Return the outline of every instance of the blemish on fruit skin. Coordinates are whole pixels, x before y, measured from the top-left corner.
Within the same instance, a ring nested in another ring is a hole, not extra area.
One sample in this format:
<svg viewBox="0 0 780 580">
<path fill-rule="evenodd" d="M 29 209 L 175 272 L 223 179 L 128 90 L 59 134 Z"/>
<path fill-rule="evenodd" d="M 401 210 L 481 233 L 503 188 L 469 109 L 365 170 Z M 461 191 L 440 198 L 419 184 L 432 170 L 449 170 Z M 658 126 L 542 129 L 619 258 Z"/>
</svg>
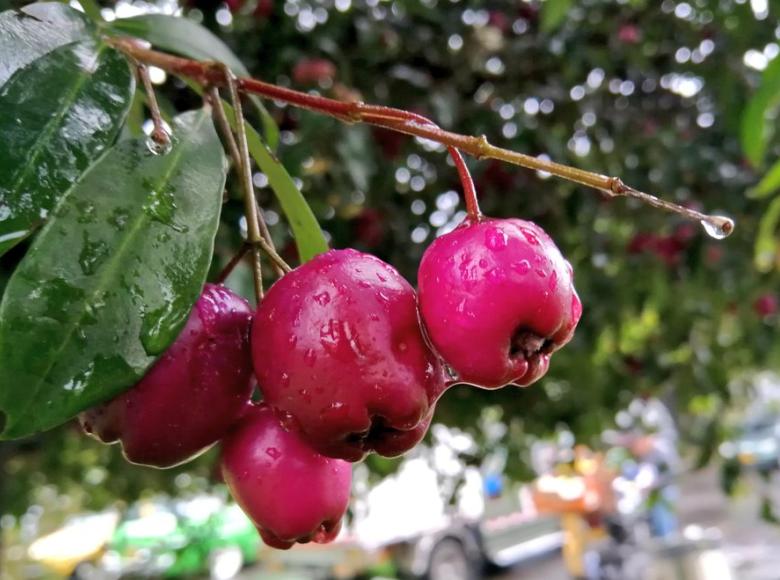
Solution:
<svg viewBox="0 0 780 580">
<path fill-rule="evenodd" d="M 266 455 L 267 455 L 273 459 L 276 460 L 280 458 L 282 454 L 277 448 L 274 447 L 270 447 L 266 449 Z"/>
</svg>

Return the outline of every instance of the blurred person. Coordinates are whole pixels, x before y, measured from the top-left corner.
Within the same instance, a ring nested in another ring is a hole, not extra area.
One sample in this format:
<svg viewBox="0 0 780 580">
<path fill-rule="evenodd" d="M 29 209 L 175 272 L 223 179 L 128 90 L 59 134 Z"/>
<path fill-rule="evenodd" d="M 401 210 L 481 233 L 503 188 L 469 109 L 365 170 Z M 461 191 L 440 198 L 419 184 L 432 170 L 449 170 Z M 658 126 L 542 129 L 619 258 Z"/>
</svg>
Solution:
<svg viewBox="0 0 780 580">
<path fill-rule="evenodd" d="M 677 532 L 679 524 L 675 509 L 679 493 L 674 479 L 680 467 L 680 460 L 677 448 L 678 442 L 678 432 L 673 418 L 668 408 L 663 402 L 648 391 L 643 391 L 629 405 L 627 409 L 616 416 L 616 421 L 622 432 L 620 443 L 627 448 L 636 462 L 632 477 L 647 493 L 647 507 L 651 534 L 658 538 L 666 538 Z"/>
</svg>

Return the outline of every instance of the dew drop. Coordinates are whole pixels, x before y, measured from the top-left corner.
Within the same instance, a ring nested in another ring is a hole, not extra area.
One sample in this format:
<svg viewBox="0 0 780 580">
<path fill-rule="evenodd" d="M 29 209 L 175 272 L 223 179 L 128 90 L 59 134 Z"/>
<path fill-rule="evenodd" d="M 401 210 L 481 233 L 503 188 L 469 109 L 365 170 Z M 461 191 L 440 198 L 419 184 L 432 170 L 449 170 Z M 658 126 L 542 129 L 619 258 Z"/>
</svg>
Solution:
<svg viewBox="0 0 780 580">
<path fill-rule="evenodd" d="M 709 216 L 708 218 L 701 220 L 701 224 L 707 234 L 711 237 L 719 240 L 727 237 L 734 231 L 734 221 L 728 217 L 722 216 Z"/>
<path fill-rule="evenodd" d="M 173 143 L 169 136 L 167 139 L 155 139 L 150 136 L 146 139 L 147 150 L 154 155 L 166 155 L 173 149 Z"/>
</svg>

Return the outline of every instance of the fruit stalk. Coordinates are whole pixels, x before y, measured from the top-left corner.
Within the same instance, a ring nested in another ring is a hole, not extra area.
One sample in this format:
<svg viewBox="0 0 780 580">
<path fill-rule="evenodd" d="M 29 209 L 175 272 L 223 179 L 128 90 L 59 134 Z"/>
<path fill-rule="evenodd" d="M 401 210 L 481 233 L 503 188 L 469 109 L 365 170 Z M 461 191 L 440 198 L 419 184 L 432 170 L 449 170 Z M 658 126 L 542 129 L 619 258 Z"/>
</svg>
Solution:
<svg viewBox="0 0 780 580">
<path fill-rule="evenodd" d="M 214 121 L 224 140 L 230 156 L 237 171 L 242 167 L 243 161 L 239 148 L 232 131 L 217 87 L 211 87 L 208 92 L 207 100 L 211 104 Z M 258 206 L 256 209 L 262 237 L 258 244 L 260 248 L 264 251 L 272 262 L 278 276 L 290 271 L 290 267 L 276 251 L 272 238 Z M 243 252 L 235 262 L 237 263 L 244 254 Z M 252 196 L 254 200 L 254 191 L 252 187 Z M 233 268 L 236 264 L 231 261 Z M 246 222 L 249 223 L 249 217 Z M 230 274 L 229 270 L 226 275 Z"/>
<path fill-rule="evenodd" d="M 148 107 L 152 118 L 153 128 L 150 137 L 156 146 L 163 150 L 170 146 L 170 135 L 166 129 L 156 97 L 147 66 L 141 62 L 135 61 L 136 72 L 144 88 L 147 98 Z"/>
<path fill-rule="evenodd" d="M 485 136 L 467 136 L 442 129 L 424 117 L 397 108 L 366 104 L 362 102 L 346 102 L 304 93 L 275 85 L 254 78 L 238 77 L 235 82 L 237 90 L 258 95 L 331 116 L 347 123 L 363 122 L 443 144 L 466 153 L 478 159 L 491 158 L 543 172 L 598 190 L 612 197 L 620 196 L 631 197 L 657 208 L 673 212 L 717 229 L 724 237 L 733 231 L 734 222 L 726 217 L 702 213 L 659 198 L 624 184 L 621 179 L 573 167 L 492 145 Z M 116 47 L 135 59 L 161 68 L 173 74 L 187 77 L 205 86 L 223 86 L 225 82 L 220 63 L 204 62 L 179 57 L 142 47 L 134 38 L 114 38 L 109 41 Z"/>
</svg>

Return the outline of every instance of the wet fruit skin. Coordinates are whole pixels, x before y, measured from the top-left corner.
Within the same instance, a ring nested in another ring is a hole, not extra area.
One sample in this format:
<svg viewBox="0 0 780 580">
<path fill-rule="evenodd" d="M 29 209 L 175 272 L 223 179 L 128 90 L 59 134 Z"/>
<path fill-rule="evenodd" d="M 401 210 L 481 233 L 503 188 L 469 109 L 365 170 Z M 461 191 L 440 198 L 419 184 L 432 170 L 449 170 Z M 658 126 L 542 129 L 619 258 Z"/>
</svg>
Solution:
<svg viewBox="0 0 780 580">
<path fill-rule="evenodd" d="M 341 528 L 341 519 L 347 509 L 351 486 L 351 465 L 347 462 L 322 456 L 312 449 L 295 429 L 286 429 L 280 424 L 279 417 L 270 407 L 263 404 L 251 406 L 237 427 L 221 443 L 221 467 L 224 480 L 234 498 L 255 524 L 265 542 L 274 548 L 287 549 L 297 542 L 327 543 L 335 538 Z"/>
<path fill-rule="evenodd" d="M 124 454 L 130 462 L 163 468 L 171 467 L 187 461 L 217 442 L 231 427 L 245 409 L 253 389 L 249 336 L 252 312 L 246 301 L 222 286 L 207 284 L 195 305 L 180 335 L 137 385 L 114 399 L 80 414 L 79 419 L 85 432 L 105 443 L 121 442 Z"/>
<path fill-rule="evenodd" d="M 274 284 L 258 309 L 253 323 L 252 344 L 255 372 L 266 403 L 292 416 L 308 442 L 322 454 L 356 462 L 372 451 L 387 456 L 396 456 L 413 447 L 424 435 L 436 400 L 445 388 L 445 374 L 438 360 L 428 347 L 421 333 L 414 290 L 395 269 L 375 257 L 353 250 L 332 250 L 304 264 Z"/>
<path fill-rule="evenodd" d="M 475 222 L 468 218 L 457 229 L 436 239 L 424 253 L 419 269 L 418 278 L 421 316 L 433 345 L 462 381 L 486 388 L 497 388 L 510 383 L 523 386 L 530 384 L 546 373 L 552 353 L 570 340 L 581 314 L 581 304 L 574 288 L 572 269 L 547 234 L 534 223 L 518 219 L 481 219 Z"/>
</svg>

